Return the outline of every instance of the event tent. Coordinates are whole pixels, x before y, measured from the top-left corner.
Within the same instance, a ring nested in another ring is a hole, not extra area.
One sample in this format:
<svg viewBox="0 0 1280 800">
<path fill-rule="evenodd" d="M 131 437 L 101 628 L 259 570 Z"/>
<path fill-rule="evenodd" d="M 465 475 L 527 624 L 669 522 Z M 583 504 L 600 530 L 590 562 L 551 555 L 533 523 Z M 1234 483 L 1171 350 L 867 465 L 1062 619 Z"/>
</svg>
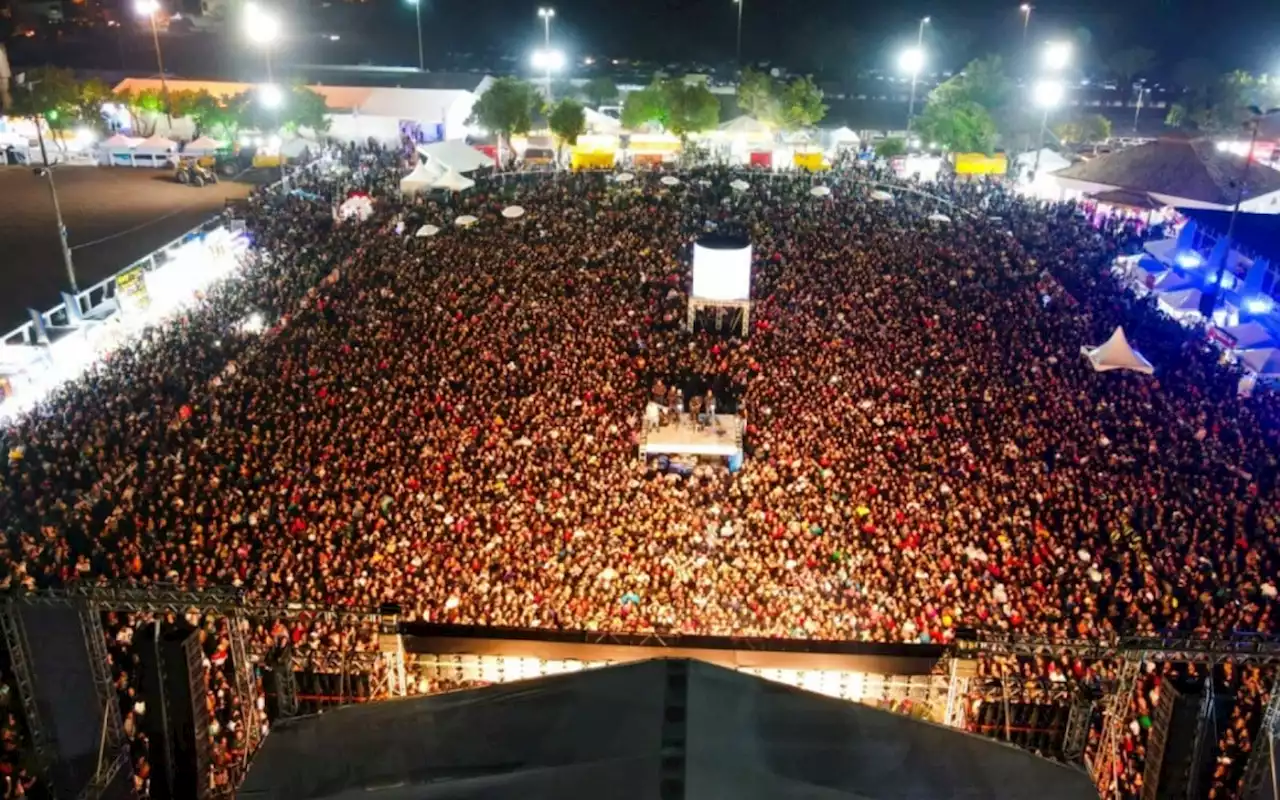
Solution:
<svg viewBox="0 0 1280 800">
<path fill-rule="evenodd" d="M 1276 338 L 1267 328 L 1255 321 L 1249 321 L 1243 323 L 1218 329 L 1220 333 L 1224 334 L 1234 341 L 1233 350 L 1247 350 L 1272 346 L 1278 343 Z"/>
<path fill-rule="evenodd" d="M 772 136 L 773 131 L 768 125 L 748 115 L 741 115 L 718 126 L 717 130 L 722 133 L 734 136 L 756 137 L 763 136 Z"/>
<path fill-rule="evenodd" d="M 1070 166 L 1073 162 L 1063 156 L 1057 151 L 1051 148 L 1046 147 L 1039 150 L 1039 174 L 1053 173 Z M 1037 152 L 1033 150 L 1019 155 L 1014 158 L 1014 175 L 1021 177 L 1030 174 L 1035 170 L 1037 158 Z"/>
<path fill-rule="evenodd" d="M 462 175 L 456 170 L 438 162 L 433 163 L 423 160 L 418 163 L 413 170 L 400 181 L 400 190 L 402 195 L 411 195 L 436 189 L 455 192 L 465 190 L 474 186 L 474 181 Z"/>
<path fill-rule="evenodd" d="M 587 132 L 594 134 L 617 134 L 624 130 L 620 120 L 589 107 L 584 107 L 584 116 Z"/>
<path fill-rule="evenodd" d="M 847 126 L 844 126 L 831 131 L 828 135 L 831 146 L 850 145 L 857 145 L 861 140 L 857 133 Z"/>
<path fill-rule="evenodd" d="M 1117 327 L 1109 339 L 1101 345 L 1094 348 L 1082 347 L 1081 352 L 1090 362 L 1095 371 L 1101 372 L 1119 369 L 1130 370 L 1146 374 L 1154 374 L 1154 369 L 1151 363 L 1131 347 L 1128 342 L 1122 327 Z"/>
<path fill-rule="evenodd" d="M 182 153 L 192 155 L 213 153 L 223 148 L 222 143 L 208 136 L 202 136 L 184 145 Z"/>
<path fill-rule="evenodd" d="M 1087 772 L 996 741 L 896 713 L 803 690 L 700 661 L 654 659 L 436 695 L 333 708 L 322 714 L 275 722 L 236 795 L 243 800 L 459 800 L 466 798 L 541 800 L 692 798 L 855 800 L 957 798 L 1064 800 L 1098 798 Z"/>
<path fill-rule="evenodd" d="M 445 141 L 419 146 L 417 150 L 420 157 L 419 162 L 426 161 L 429 166 L 439 165 L 463 174 L 486 166 L 490 167 L 494 166 L 494 160 L 483 152 L 461 141 Z"/>
<path fill-rule="evenodd" d="M 1239 356 L 1244 365 L 1252 372 L 1263 378 L 1271 378 L 1280 377 L 1280 349 L 1274 348 L 1259 348 L 1245 351 Z"/>
<path fill-rule="evenodd" d="M 1199 289 L 1188 287 L 1170 291 L 1160 291 L 1157 296 L 1159 307 L 1167 313 L 1178 316 L 1194 312 L 1198 313 L 1201 300 L 1203 295 Z"/>
</svg>

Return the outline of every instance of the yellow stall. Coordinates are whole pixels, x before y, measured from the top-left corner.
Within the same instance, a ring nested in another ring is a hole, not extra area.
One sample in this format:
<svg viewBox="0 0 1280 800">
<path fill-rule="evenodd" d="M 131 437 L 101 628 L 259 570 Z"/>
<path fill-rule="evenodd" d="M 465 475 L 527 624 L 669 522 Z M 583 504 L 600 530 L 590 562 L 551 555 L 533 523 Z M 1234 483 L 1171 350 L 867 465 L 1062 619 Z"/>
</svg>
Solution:
<svg viewBox="0 0 1280 800">
<path fill-rule="evenodd" d="M 983 153 L 955 153 L 953 157 L 956 175 L 1004 175 L 1007 171 L 1007 160 L 1005 154 L 1000 153 L 990 156 Z"/>
<path fill-rule="evenodd" d="M 573 170 L 612 169 L 615 163 L 616 155 L 614 151 L 588 150 L 582 150 L 575 148 L 571 154 L 571 166 Z"/>
<path fill-rule="evenodd" d="M 823 158 L 823 153 L 819 151 L 808 152 L 798 151 L 793 154 L 793 163 L 798 168 L 813 171 L 819 171 L 824 169 Z"/>
</svg>

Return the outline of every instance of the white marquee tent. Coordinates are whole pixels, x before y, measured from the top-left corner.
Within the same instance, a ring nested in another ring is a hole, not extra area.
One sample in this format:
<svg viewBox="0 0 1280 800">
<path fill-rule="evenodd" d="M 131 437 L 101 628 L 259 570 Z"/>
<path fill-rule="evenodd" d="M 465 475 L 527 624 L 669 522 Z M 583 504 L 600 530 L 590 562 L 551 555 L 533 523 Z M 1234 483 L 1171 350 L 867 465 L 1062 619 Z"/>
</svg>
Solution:
<svg viewBox="0 0 1280 800">
<path fill-rule="evenodd" d="M 222 143 L 208 136 L 202 136 L 186 144 L 183 150 L 183 155 L 200 155 L 214 153 L 223 147 Z"/>
<path fill-rule="evenodd" d="M 1241 360 L 1249 370 L 1264 378 L 1280 377 L 1280 349 L 1268 347 L 1258 349 L 1248 350 L 1241 354 Z"/>
<path fill-rule="evenodd" d="M 1093 348 L 1082 347 L 1081 352 L 1090 362 L 1095 371 L 1101 372 L 1119 369 L 1131 370 L 1145 374 L 1154 374 L 1154 369 L 1151 363 L 1131 347 L 1128 342 L 1122 327 L 1117 327 L 1109 339 L 1101 345 Z"/>
<path fill-rule="evenodd" d="M 421 162 L 426 161 L 429 166 L 438 165 L 463 174 L 486 166 L 494 166 L 493 158 L 462 141 L 443 141 L 417 147 Z"/>
<path fill-rule="evenodd" d="M 1237 325 L 1221 328 L 1221 332 L 1231 337 L 1235 341 L 1234 350 L 1249 350 L 1258 348 L 1269 347 L 1277 343 L 1268 329 L 1257 322 L 1251 321 Z"/>
</svg>

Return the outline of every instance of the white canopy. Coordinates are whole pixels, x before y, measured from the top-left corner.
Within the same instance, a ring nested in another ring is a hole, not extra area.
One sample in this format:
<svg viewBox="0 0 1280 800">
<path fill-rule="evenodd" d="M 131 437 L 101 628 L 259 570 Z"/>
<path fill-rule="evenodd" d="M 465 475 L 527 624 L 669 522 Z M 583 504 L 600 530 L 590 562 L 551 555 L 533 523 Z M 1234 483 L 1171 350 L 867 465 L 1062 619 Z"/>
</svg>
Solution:
<svg viewBox="0 0 1280 800">
<path fill-rule="evenodd" d="M 815 197 L 825 197 L 830 195 L 831 191 L 830 187 L 823 185 L 815 186 L 810 189 L 810 194 Z"/>
<path fill-rule="evenodd" d="M 447 191 L 460 192 L 474 187 L 475 181 L 462 175 L 458 171 L 451 169 L 447 169 L 439 178 L 435 184 L 435 188 L 439 188 Z"/>
<path fill-rule="evenodd" d="M 375 212 L 372 200 L 367 195 L 352 195 L 339 206 L 339 214 L 344 219 L 355 218 L 361 221 L 367 220 Z"/>
<path fill-rule="evenodd" d="M 438 165 L 462 173 L 469 172 L 482 167 L 495 165 L 491 157 L 462 141 L 452 140 L 417 146 L 417 150 L 421 157 L 420 162 L 424 160 L 433 165 Z"/>
<path fill-rule="evenodd" d="M 1269 330 L 1254 320 L 1240 324 L 1219 329 L 1235 340 L 1234 350 L 1250 350 L 1270 346 L 1277 343 Z"/>
<path fill-rule="evenodd" d="M 951 223 L 951 217 L 941 213 L 933 213 L 926 218 L 930 221 L 945 223 Z"/>
<path fill-rule="evenodd" d="M 1173 238 L 1150 240 L 1143 245 L 1143 249 L 1158 260 L 1167 265 L 1173 264 L 1174 255 L 1177 250 L 1177 240 Z"/>
<path fill-rule="evenodd" d="M 1052 173 L 1070 166 L 1072 162 L 1051 148 L 1042 148 L 1039 153 L 1039 174 L 1046 174 Z M 1034 170 L 1036 165 L 1037 154 L 1034 150 L 1020 155 L 1015 158 L 1015 175 L 1022 176 Z"/>
<path fill-rule="evenodd" d="M 1241 360 L 1248 369 L 1260 377 L 1280 377 L 1280 349 L 1274 348 L 1260 348 L 1246 351 L 1240 355 Z"/>
<path fill-rule="evenodd" d="M 1174 291 L 1161 291 L 1158 296 L 1158 305 L 1169 314 L 1181 314 L 1189 312 L 1198 311 L 1203 292 L 1195 288 L 1184 288 Z"/>
<path fill-rule="evenodd" d="M 883 202 L 889 202 L 893 200 L 893 195 L 887 191 L 877 189 L 872 191 L 870 194 L 871 199 Z"/>
<path fill-rule="evenodd" d="M 137 145 L 133 152 L 141 154 L 160 154 L 177 151 L 178 145 L 174 141 L 158 135 L 154 135 L 136 144 Z"/>
<path fill-rule="evenodd" d="M 728 185 L 733 189 L 739 191 L 744 191 L 750 186 L 747 182 L 741 179 L 736 179 Z"/>
<path fill-rule="evenodd" d="M 622 125 L 619 120 L 589 107 L 584 107 L 584 118 L 587 130 L 597 134 L 615 134 L 622 132 Z"/>
<path fill-rule="evenodd" d="M 1092 348 L 1082 347 L 1081 352 L 1090 362 L 1094 369 L 1099 372 L 1121 369 L 1125 369 L 1147 374 L 1153 374 L 1154 369 L 1151 363 L 1129 345 L 1122 327 L 1117 327 L 1109 339 L 1100 346 Z"/>
<path fill-rule="evenodd" d="M 208 136 L 201 136 L 187 144 L 182 152 L 185 154 L 205 154 L 215 152 L 223 147 L 222 143 Z"/>
<path fill-rule="evenodd" d="M 462 227 L 468 227 L 475 224 L 478 220 L 474 215 L 463 215 L 455 218 L 455 225 Z"/>
<path fill-rule="evenodd" d="M 440 228 L 434 225 L 427 224 L 420 227 L 415 234 L 416 237 L 430 237 L 440 233 Z"/>
<path fill-rule="evenodd" d="M 748 115 L 741 115 L 720 125 L 717 130 L 722 133 L 731 135 L 752 136 L 767 136 L 772 134 L 771 128 L 766 124 Z"/>
<path fill-rule="evenodd" d="M 462 175 L 457 171 L 437 162 L 429 162 L 425 159 L 420 161 L 413 170 L 401 180 L 400 189 L 402 195 L 410 195 L 435 189 L 457 192 L 474 187 L 474 181 Z"/>
<path fill-rule="evenodd" d="M 102 142 L 100 147 L 105 150 L 115 151 L 119 152 L 124 151 L 129 151 L 138 146 L 144 140 L 130 137 L 117 133 Z"/>
<path fill-rule="evenodd" d="M 527 212 L 522 206 L 516 205 L 505 207 L 501 212 L 503 217 L 509 219 L 516 219 L 521 217 Z"/>
<path fill-rule="evenodd" d="M 833 145 L 846 144 L 855 144 L 860 142 L 860 137 L 851 129 L 846 126 L 834 130 L 830 134 L 830 139 Z"/>
<path fill-rule="evenodd" d="M 679 185 L 680 181 L 676 176 L 667 175 L 660 178 L 660 182 L 664 185 L 669 186 L 674 186 Z"/>
<path fill-rule="evenodd" d="M 635 180 L 635 174 L 625 172 L 620 174 L 615 177 L 615 181 L 618 183 L 628 183 Z"/>
<path fill-rule="evenodd" d="M 1195 286 L 1196 282 L 1188 275 L 1176 270 L 1171 269 L 1155 275 L 1152 288 L 1158 292 L 1169 293 Z"/>
</svg>

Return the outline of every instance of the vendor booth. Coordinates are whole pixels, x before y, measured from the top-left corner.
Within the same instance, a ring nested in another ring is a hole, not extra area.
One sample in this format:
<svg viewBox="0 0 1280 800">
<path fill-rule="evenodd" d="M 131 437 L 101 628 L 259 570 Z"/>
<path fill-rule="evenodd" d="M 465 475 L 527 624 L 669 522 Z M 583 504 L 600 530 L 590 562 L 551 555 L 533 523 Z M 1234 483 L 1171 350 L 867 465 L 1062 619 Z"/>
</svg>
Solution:
<svg viewBox="0 0 1280 800">
<path fill-rule="evenodd" d="M 154 135 L 142 141 L 133 149 L 131 162 L 128 166 L 139 167 L 164 168 L 172 167 L 172 160 L 178 151 L 178 144 L 170 139 L 158 135 Z"/>
<path fill-rule="evenodd" d="M 102 165 L 125 166 L 133 166 L 133 151 L 144 140 L 117 133 L 102 142 L 99 146 L 99 161 Z"/>
</svg>

